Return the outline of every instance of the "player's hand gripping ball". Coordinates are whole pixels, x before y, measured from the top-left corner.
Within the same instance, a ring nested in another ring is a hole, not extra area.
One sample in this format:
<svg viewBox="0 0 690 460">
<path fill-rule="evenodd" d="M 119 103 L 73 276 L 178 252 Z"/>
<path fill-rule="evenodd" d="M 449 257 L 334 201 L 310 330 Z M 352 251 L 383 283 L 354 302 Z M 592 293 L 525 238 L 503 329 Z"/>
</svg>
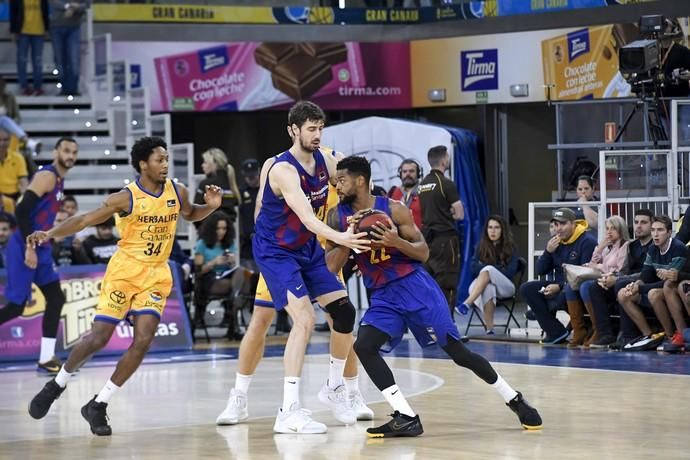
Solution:
<svg viewBox="0 0 690 460">
<path fill-rule="evenodd" d="M 377 249 L 383 246 L 378 239 L 375 230 L 377 228 L 375 224 L 379 223 L 388 228 L 391 228 L 387 214 L 383 211 L 372 209 L 365 213 L 358 221 L 355 229 L 355 233 L 363 232 L 367 232 L 372 241 L 371 245 L 372 249 Z"/>
</svg>

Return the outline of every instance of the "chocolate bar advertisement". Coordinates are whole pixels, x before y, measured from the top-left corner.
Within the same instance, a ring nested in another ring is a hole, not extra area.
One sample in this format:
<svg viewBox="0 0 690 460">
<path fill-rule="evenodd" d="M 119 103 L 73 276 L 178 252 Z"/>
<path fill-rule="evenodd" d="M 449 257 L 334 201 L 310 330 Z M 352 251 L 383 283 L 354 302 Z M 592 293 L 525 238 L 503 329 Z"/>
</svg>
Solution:
<svg viewBox="0 0 690 460">
<path fill-rule="evenodd" d="M 115 42 L 113 46 L 113 56 L 141 65 L 141 78 L 144 85 L 151 87 L 151 107 L 153 111 L 245 111 L 288 107 L 297 100 L 310 99 L 327 109 L 371 109 L 406 108 L 411 107 L 410 56 L 408 43 L 262 43 L 252 42 L 230 43 L 178 43 L 158 42 L 142 47 L 126 42 Z"/>
</svg>

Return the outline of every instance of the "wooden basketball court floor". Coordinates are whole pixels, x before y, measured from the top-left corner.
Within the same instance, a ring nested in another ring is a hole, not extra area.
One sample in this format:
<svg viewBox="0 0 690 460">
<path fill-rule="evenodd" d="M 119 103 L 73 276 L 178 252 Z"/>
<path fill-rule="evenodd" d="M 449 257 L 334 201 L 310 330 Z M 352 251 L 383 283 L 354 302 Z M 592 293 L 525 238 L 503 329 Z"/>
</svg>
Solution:
<svg viewBox="0 0 690 460">
<path fill-rule="evenodd" d="M 315 397 L 327 374 L 327 345 L 311 345 L 305 364 L 302 390 L 303 404 L 314 412 L 314 417 L 330 426 L 327 435 L 276 435 L 271 430 L 282 395 L 282 346 L 270 346 L 250 388 L 249 421 L 238 426 L 216 427 L 214 421 L 224 406 L 236 369 L 237 350 L 231 348 L 150 356 L 130 381 L 112 399 L 108 410 L 114 434 L 110 437 L 94 437 L 80 414 L 80 407 L 98 392 L 113 370 L 114 358 L 96 359 L 75 377 L 43 421 L 32 420 L 27 413 L 28 402 L 47 379 L 37 376 L 30 364 L 0 367 L 0 459 L 204 459 L 524 459 L 583 459 L 690 458 L 687 434 L 690 423 L 689 388 L 690 356 L 576 351 L 527 344 L 471 342 L 468 346 L 491 360 L 501 375 L 539 409 L 545 423 L 542 432 L 522 431 L 515 417 L 491 388 L 468 371 L 457 367 L 436 350 L 423 350 L 408 340 L 388 359 L 404 392 L 420 416 L 426 432 L 419 438 L 371 440 L 366 437 L 365 428 L 388 421 L 389 408 L 362 370 L 360 386 L 377 419 L 348 427 L 340 426 Z"/>
</svg>

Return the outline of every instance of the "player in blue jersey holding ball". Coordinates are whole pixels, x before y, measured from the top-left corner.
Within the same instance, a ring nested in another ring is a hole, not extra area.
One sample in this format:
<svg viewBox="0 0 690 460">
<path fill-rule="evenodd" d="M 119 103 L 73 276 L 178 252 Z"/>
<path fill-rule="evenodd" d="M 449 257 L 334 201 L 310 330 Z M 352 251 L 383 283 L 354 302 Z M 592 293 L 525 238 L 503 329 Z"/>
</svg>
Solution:
<svg viewBox="0 0 690 460">
<path fill-rule="evenodd" d="M 373 227 L 371 251 L 357 253 L 355 258 L 365 284 L 371 291 L 370 306 L 362 318 L 354 348 L 367 373 L 394 410 L 393 419 L 381 426 L 367 429 L 369 437 L 419 436 L 424 431 L 419 417 L 412 409 L 396 384 L 392 372 L 380 354 L 380 350 L 389 351 L 397 345 L 408 327 L 421 346 L 439 345 L 458 365 L 469 369 L 494 388 L 517 415 L 523 427 L 530 430 L 541 429 L 542 422 L 537 410 L 530 406 L 520 393 L 511 388 L 496 372 L 485 358 L 468 350 L 460 340 L 460 336 L 451 316 L 443 293 L 422 265 L 429 255 L 428 247 L 414 221 L 410 212 L 403 204 L 385 197 L 373 197 L 369 191 L 371 172 L 369 163 L 365 158 L 353 156 L 341 160 L 337 166 L 337 190 L 341 201 L 337 207 L 329 212 L 328 223 L 335 230 L 342 231 L 356 226 L 357 222 L 373 210 L 383 211 L 385 215 Z M 327 263 L 330 270 L 336 272 L 345 264 L 351 250 L 333 241 L 327 245 Z"/>
</svg>

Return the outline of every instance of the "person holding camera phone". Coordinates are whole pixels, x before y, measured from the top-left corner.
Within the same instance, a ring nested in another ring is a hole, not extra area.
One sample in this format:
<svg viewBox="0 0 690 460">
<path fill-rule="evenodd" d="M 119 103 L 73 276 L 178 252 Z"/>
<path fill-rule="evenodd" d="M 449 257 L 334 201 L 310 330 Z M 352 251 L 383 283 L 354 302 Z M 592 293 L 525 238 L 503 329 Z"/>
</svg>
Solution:
<svg viewBox="0 0 690 460">
<path fill-rule="evenodd" d="M 234 229 L 230 217 L 222 211 L 216 211 L 204 221 L 199 231 L 199 239 L 195 248 L 194 262 L 196 270 L 195 297 L 195 322 L 199 323 L 203 317 L 210 296 L 229 296 L 232 290 L 231 269 L 236 263 L 236 257 L 234 243 Z M 234 329 L 235 325 L 233 321 L 234 315 L 230 315 L 231 319 L 228 334 L 229 338 L 236 340 L 242 339 Z"/>
</svg>

